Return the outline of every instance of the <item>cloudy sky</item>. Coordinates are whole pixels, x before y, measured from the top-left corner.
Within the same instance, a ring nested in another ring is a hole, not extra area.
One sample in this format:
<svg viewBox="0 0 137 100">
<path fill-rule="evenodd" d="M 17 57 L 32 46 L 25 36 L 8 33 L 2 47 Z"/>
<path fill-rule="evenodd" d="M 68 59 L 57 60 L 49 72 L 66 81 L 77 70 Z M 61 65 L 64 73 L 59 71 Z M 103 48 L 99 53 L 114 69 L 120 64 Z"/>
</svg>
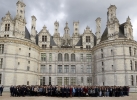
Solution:
<svg viewBox="0 0 137 100">
<path fill-rule="evenodd" d="M 101 17 L 101 26 L 102 34 L 106 26 L 107 16 L 107 9 L 110 5 L 116 5 L 117 9 L 117 17 L 119 20 L 119 21 L 121 24 L 125 22 L 127 17 L 129 16 L 131 19 L 131 20 L 133 27 L 133 31 L 134 39 L 137 40 L 137 0 L 23 0 L 23 1 L 26 5 L 26 9 L 25 14 L 27 22 L 27 27 L 29 30 L 30 32 L 31 22 L 31 17 L 32 15 L 36 16 L 37 20 L 37 28 L 36 28 L 38 32 L 42 29 L 44 25 L 46 25 L 48 30 L 49 30 L 50 34 L 54 34 L 54 23 L 56 20 L 59 21 L 60 26 L 59 27 L 60 34 L 63 35 L 64 33 L 64 29 L 66 21 L 68 22 L 68 25 L 70 29 L 70 34 L 74 33 L 73 32 L 73 23 L 74 21 L 78 21 L 81 23 L 79 24 L 80 30 L 80 34 L 82 34 L 87 25 L 88 26 L 91 28 L 91 29 L 94 34 L 96 30 L 95 25 L 96 27 L 96 25 L 95 21 L 97 17 Z M 0 7 L 0 18 L 4 17 L 9 10 L 13 18 L 15 17 L 16 13 L 16 2 L 19 0 L 1 0 Z"/>
</svg>

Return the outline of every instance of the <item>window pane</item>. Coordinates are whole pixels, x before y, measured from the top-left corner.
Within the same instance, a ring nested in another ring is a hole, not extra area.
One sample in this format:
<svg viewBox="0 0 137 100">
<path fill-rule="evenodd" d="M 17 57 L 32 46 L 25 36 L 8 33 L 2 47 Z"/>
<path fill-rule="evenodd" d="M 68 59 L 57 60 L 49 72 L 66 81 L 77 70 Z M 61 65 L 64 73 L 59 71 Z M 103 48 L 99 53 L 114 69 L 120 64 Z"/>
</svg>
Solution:
<svg viewBox="0 0 137 100">
<path fill-rule="evenodd" d="M 62 85 L 62 77 L 58 77 L 57 80 L 57 85 Z"/>
<path fill-rule="evenodd" d="M 41 61 L 46 61 L 46 53 L 41 53 Z"/>
<path fill-rule="evenodd" d="M 62 61 L 62 54 L 60 52 L 58 55 L 58 61 Z"/>
<path fill-rule="evenodd" d="M 62 65 L 58 65 L 58 73 L 62 73 Z"/>
<path fill-rule="evenodd" d="M 0 69 L 2 69 L 3 59 L 4 58 L 0 58 Z"/>
<path fill-rule="evenodd" d="M 0 54 L 3 54 L 4 50 L 4 44 L 0 44 Z"/>
<path fill-rule="evenodd" d="M 71 65 L 71 73 L 76 73 L 76 69 L 75 65 Z"/>
<path fill-rule="evenodd" d="M 66 65 L 64 67 L 64 73 L 68 73 L 69 71 L 69 67 L 70 66 Z"/>
</svg>

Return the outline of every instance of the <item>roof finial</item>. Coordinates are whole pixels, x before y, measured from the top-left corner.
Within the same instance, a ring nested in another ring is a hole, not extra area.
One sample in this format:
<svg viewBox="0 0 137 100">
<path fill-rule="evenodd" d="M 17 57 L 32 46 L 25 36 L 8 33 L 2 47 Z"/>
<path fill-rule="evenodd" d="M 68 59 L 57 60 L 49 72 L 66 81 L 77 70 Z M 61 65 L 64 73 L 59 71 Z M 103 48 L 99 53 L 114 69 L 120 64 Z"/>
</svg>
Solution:
<svg viewBox="0 0 137 100">
<path fill-rule="evenodd" d="M 9 10 L 6 15 L 10 15 L 10 14 Z"/>
</svg>

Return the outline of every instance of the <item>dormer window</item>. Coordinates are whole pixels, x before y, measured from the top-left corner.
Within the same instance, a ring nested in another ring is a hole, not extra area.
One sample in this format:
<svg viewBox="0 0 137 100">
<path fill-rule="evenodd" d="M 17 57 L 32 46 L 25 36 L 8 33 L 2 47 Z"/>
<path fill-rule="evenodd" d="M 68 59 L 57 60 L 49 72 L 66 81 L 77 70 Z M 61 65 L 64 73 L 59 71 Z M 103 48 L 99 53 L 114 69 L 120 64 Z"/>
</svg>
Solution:
<svg viewBox="0 0 137 100">
<path fill-rule="evenodd" d="M 90 36 L 86 36 L 86 42 L 90 42 Z"/>
<path fill-rule="evenodd" d="M 47 42 L 47 36 L 44 36 L 43 34 L 42 38 L 42 42 Z"/>
<path fill-rule="evenodd" d="M 10 24 L 5 24 L 5 31 L 9 31 L 10 29 Z"/>
</svg>

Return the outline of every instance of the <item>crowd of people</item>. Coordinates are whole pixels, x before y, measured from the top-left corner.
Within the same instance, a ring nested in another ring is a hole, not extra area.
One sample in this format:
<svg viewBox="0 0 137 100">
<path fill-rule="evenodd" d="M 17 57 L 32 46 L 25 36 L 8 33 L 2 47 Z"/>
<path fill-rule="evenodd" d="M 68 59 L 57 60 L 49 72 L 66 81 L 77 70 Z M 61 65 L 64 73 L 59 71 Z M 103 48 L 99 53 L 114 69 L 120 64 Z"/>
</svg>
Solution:
<svg viewBox="0 0 137 100">
<path fill-rule="evenodd" d="M 72 97 L 118 97 L 129 96 L 129 86 L 79 86 L 81 85 L 75 86 L 57 86 L 59 85 L 54 86 L 50 85 L 42 86 L 35 85 L 37 86 L 31 86 L 19 85 L 17 86 L 11 86 L 10 88 L 10 92 L 12 97 L 29 96 L 40 96 L 57 97 L 67 97 L 65 98 Z"/>
</svg>

